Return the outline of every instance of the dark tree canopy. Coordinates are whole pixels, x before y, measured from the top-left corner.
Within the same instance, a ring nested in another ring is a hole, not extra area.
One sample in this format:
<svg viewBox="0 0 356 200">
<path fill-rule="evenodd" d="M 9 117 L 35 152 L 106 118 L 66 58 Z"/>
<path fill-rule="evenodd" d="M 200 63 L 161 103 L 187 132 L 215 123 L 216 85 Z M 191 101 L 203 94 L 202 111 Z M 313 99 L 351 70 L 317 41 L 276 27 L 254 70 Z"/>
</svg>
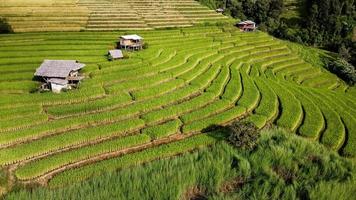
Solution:
<svg viewBox="0 0 356 200">
<path fill-rule="evenodd" d="M 352 39 L 356 21 L 355 0 L 296 0 L 295 3 L 299 17 L 294 17 L 290 19 L 283 16 L 289 11 L 285 6 L 285 0 L 198 0 L 212 8 L 225 7 L 226 11 L 225 13 L 242 20 L 250 19 L 255 21 L 258 25 L 260 30 L 267 31 L 277 37 L 309 45 L 320 47 L 337 53 L 344 50 L 342 47 L 349 49 L 349 62 L 356 64 L 355 40 L 353 43 Z"/>
<path fill-rule="evenodd" d="M 0 18 L 0 34 L 3 33 L 9 33 L 13 32 L 12 28 L 11 27 L 8 23 L 6 19 L 1 17 Z"/>
</svg>

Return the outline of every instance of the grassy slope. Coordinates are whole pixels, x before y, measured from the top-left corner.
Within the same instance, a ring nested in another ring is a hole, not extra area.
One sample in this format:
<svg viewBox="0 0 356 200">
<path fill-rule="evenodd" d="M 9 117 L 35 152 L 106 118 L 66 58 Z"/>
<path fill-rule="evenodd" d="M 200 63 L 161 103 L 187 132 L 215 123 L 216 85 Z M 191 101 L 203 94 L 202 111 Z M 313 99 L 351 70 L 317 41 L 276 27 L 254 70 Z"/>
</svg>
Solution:
<svg viewBox="0 0 356 200">
<path fill-rule="evenodd" d="M 30 34 L 1 35 L 0 39 L 5 45 L 0 48 L 0 69 L 4 76 L 0 79 L 1 135 L 0 142 L 3 147 L 0 151 L 0 161 L 2 165 L 11 165 L 15 163 L 22 163 L 29 159 L 44 158 L 37 161 L 29 162 L 15 171 L 16 178 L 35 180 L 37 176 L 49 177 L 48 171 L 78 168 L 78 170 L 67 170 L 57 176 L 63 182 L 72 182 L 87 178 L 91 174 L 97 174 L 107 162 L 113 171 L 122 167 L 121 157 L 111 159 L 110 155 L 118 156 L 123 149 L 139 147 L 147 150 L 148 154 L 135 161 L 135 154 L 126 159 L 139 163 L 184 152 L 198 146 L 210 144 L 209 140 L 203 139 L 199 142 L 189 143 L 182 140 L 183 147 L 165 153 L 152 145 L 151 140 L 163 141 L 169 136 L 185 138 L 191 134 L 196 134 L 212 124 L 225 124 L 235 119 L 245 117 L 262 127 L 270 123 L 281 126 L 311 139 L 319 141 L 329 147 L 347 155 L 354 155 L 355 131 L 355 110 L 354 94 L 342 81 L 322 68 L 318 51 L 278 40 L 260 32 L 248 34 L 241 33 L 231 26 L 219 27 L 213 26 L 155 31 L 142 31 L 138 33 L 144 36 L 150 48 L 136 53 L 127 53 L 129 59 L 112 62 L 106 61 L 105 54 L 107 50 L 112 48 L 116 38 L 124 32 L 99 33 L 91 32 L 80 33 Z M 45 93 L 28 93 L 37 87 L 31 80 L 35 69 L 44 58 L 61 59 L 77 59 L 88 65 L 84 71 L 88 78 L 84 81 L 79 90 L 59 94 Z M 95 158 L 95 164 L 83 166 L 78 164 L 82 162 L 89 164 L 89 158 Z M 126 137 L 142 132 L 142 137 Z M 101 156 L 108 156 L 106 161 L 99 163 Z M 122 141 L 129 141 L 125 146 Z M 51 151 L 57 156 L 50 156 Z"/>
<path fill-rule="evenodd" d="M 9 194 L 5 199 L 14 199 L 18 200 L 25 199 L 51 199 L 55 198 L 70 199 L 183 199 L 202 197 L 212 199 L 294 199 L 300 198 L 321 199 L 351 199 L 356 190 L 355 185 L 355 169 L 351 161 L 341 157 L 320 145 L 279 130 L 264 131 L 258 143 L 257 149 L 251 152 L 235 149 L 221 141 L 209 148 L 205 148 L 190 154 L 186 154 L 166 160 L 155 161 L 143 166 L 137 166 L 117 172 L 108 173 L 100 177 L 93 178 L 85 182 L 64 187 L 51 189 L 39 188 L 32 191 L 24 190 L 15 191 Z"/>
</svg>

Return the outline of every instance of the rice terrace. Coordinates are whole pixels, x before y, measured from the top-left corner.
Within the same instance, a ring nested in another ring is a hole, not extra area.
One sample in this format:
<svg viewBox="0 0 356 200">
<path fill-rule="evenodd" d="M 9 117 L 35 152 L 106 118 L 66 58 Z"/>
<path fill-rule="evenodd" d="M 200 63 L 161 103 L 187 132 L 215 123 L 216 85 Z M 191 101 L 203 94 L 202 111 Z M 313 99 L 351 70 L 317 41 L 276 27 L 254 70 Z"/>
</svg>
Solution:
<svg viewBox="0 0 356 200">
<path fill-rule="evenodd" d="M 336 53 L 277 38 L 263 30 L 245 29 L 249 21 L 244 21 L 243 28 L 235 25 L 241 21 L 192 0 L 0 0 L 0 29 L 5 33 L 0 35 L 0 191 L 4 199 L 230 199 L 352 199 L 355 191 L 356 121 L 356 87 L 346 82 L 343 78 L 326 67 L 323 59 L 333 57 Z M 251 150 L 233 147 L 227 136 L 237 122 L 241 124 L 253 125 L 260 136 Z M 49 70 L 55 65 L 59 68 L 50 73 L 41 71 L 43 77 L 38 75 L 41 66 Z M 136 44 L 133 49 L 126 48 L 125 38 Z M 70 62 L 71 68 L 60 68 Z"/>
</svg>

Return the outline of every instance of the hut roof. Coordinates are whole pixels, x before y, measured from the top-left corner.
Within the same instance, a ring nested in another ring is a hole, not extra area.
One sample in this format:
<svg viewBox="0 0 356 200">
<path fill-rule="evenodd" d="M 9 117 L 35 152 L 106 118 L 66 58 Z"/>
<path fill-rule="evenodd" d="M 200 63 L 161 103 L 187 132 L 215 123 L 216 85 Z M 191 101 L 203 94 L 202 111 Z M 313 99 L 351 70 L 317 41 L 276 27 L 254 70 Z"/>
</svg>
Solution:
<svg viewBox="0 0 356 200">
<path fill-rule="evenodd" d="M 62 85 L 68 84 L 68 80 L 64 79 L 56 78 L 52 78 L 47 81 L 50 83 L 52 83 Z"/>
<path fill-rule="evenodd" d="M 237 24 L 241 25 L 254 24 L 256 23 L 250 20 L 245 20 L 247 21 L 243 21 Z"/>
<path fill-rule="evenodd" d="M 131 35 L 125 35 L 120 37 L 127 40 L 140 40 L 144 39 L 140 36 L 135 34 Z"/>
<path fill-rule="evenodd" d="M 110 50 L 109 53 L 110 56 L 115 59 L 118 58 L 123 58 L 123 54 L 121 50 Z"/>
<path fill-rule="evenodd" d="M 71 71 L 76 71 L 85 67 L 85 64 L 79 63 L 78 61 L 74 60 L 44 60 L 40 67 L 37 69 L 34 75 L 36 76 L 49 77 L 65 78 L 69 75 Z"/>
<path fill-rule="evenodd" d="M 224 12 L 224 9 L 222 8 L 218 8 L 217 7 L 216 12 Z"/>
</svg>

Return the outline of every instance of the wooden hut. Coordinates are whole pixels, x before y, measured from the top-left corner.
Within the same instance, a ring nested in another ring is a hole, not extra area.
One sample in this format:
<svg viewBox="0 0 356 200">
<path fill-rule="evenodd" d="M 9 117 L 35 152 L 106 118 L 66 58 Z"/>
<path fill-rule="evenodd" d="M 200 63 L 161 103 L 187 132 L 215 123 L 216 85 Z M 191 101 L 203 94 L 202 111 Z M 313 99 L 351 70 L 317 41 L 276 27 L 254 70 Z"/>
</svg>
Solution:
<svg viewBox="0 0 356 200">
<path fill-rule="evenodd" d="M 76 87 L 83 78 L 78 72 L 86 65 L 74 60 L 44 60 L 40 67 L 36 71 L 34 75 L 39 78 L 41 78 L 44 83 L 41 87 L 41 89 L 46 90 L 51 90 L 56 93 L 60 92 L 64 89 L 71 89 L 72 87 Z"/>
<path fill-rule="evenodd" d="M 108 53 L 108 58 L 109 60 L 122 59 L 124 57 L 122 51 L 120 50 L 114 49 L 116 50 L 110 50 Z"/>
<path fill-rule="evenodd" d="M 225 10 L 222 8 L 217 8 L 215 11 L 218 13 L 223 13 Z"/>
<path fill-rule="evenodd" d="M 240 30 L 244 32 L 248 32 L 255 31 L 256 29 L 256 23 L 250 20 L 246 20 L 248 21 L 244 21 L 237 24 L 237 26 Z"/>
<path fill-rule="evenodd" d="M 125 35 L 120 37 L 119 48 L 127 50 L 141 50 L 143 47 L 144 43 L 143 38 L 137 35 Z"/>
</svg>

